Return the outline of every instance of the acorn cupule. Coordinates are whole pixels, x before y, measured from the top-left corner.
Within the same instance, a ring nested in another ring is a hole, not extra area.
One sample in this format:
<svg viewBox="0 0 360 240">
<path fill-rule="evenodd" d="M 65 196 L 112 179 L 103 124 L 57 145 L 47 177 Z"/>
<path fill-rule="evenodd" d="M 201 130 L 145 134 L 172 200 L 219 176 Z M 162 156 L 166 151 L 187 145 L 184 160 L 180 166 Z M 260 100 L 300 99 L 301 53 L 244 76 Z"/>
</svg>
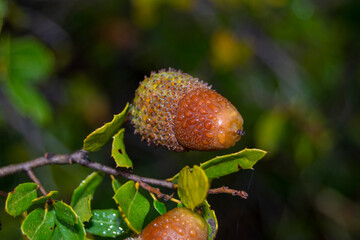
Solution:
<svg viewBox="0 0 360 240">
<path fill-rule="evenodd" d="M 233 146 L 241 137 L 244 133 L 243 128 L 243 119 L 241 115 L 233 105 L 224 97 L 215 91 L 206 83 L 185 73 L 170 68 L 168 71 L 162 70 L 157 73 L 153 72 L 141 82 L 135 94 L 132 113 L 132 123 L 135 128 L 135 132 L 140 134 L 146 142 L 162 146 L 175 151 L 181 151 L 194 150 L 207 151 L 224 149 Z"/>
</svg>

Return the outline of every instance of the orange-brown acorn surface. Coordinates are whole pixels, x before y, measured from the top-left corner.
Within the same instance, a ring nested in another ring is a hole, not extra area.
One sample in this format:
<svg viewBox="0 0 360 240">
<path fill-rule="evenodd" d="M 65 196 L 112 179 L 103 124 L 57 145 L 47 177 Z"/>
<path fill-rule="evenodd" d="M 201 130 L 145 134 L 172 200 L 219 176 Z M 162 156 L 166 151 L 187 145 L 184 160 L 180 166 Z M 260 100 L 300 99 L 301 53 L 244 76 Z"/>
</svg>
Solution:
<svg viewBox="0 0 360 240">
<path fill-rule="evenodd" d="M 162 215 L 158 217 L 146 226 L 143 230 L 141 234 L 141 240 L 204 240 L 208 240 L 208 230 L 207 225 L 204 219 L 198 214 L 188 209 L 183 207 L 179 207 L 169 211 Z"/>
<path fill-rule="evenodd" d="M 132 123 L 135 128 L 135 133 L 140 133 L 143 139 L 150 143 L 162 146 L 175 151 L 183 151 L 192 150 L 207 151 L 225 149 L 232 146 L 240 139 L 243 132 L 243 118 L 234 106 L 225 98 L 216 92 L 206 83 L 185 73 L 171 69 L 167 71 L 162 70 L 157 73 L 153 72 L 149 77 L 145 77 L 136 91 L 132 111 Z"/>
</svg>

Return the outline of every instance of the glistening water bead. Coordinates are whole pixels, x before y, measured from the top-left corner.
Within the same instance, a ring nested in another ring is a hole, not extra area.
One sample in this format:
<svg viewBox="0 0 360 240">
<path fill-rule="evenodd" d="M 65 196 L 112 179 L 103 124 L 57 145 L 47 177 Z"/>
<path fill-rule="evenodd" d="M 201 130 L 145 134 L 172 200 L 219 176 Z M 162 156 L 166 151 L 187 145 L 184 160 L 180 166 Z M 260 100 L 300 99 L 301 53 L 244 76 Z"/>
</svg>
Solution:
<svg viewBox="0 0 360 240">
<path fill-rule="evenodd" d="M 208 151 L 224 149 L 232 146 L 240 139 L 243 134 L 243 118 L 234 106 L 224 97 L 215 91 L 206 83 L 185 73 L 171 69 L 167 71 L 162 70 L 157 73 L 153 72 L 141 82 L 136 92 L 133 104 L 132 117 L 132 123 L 135 128 L 135 133 L 140 133 L 143 139 L 150 143 L 162 146 L 175 151 L 184 151 L 191 150 Z"/>
</svg>

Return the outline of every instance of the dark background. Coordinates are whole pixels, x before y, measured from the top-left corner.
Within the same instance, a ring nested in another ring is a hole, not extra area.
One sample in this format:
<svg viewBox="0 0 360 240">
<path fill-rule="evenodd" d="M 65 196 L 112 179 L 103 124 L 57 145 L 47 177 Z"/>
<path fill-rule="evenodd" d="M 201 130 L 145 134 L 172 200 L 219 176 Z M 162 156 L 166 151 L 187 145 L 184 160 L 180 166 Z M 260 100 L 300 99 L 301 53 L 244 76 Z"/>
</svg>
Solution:
<svg viewBox="0 0 360 240">
<path fill-rule="evenodd" d="M 125 142 L 128 154 L 134 163 L 134 173 L 155 178 L 166 178 L 173 175 L 186 165 L 198 164 L 215 156 L 238 151 L 244 148 L 259 148 L 269 151 L 268 155 L 255 166 L 255 170 L 242 171 L 213 181 L 212 187 L 226 185 L 232 188 L 246 190 L 249 194 L 248 200 L 226 195 L 213 195 L 207 198 L 217 214 L 219 225 L 218 239 L 306 239 L 347 240 L 360 238 L 360 114 L 359 110 L 360 60 L 360 1 L 310 0 L 172 0 L 134 0 L 130 1 L 108 0 L 0 0 L 0 80 L 0 166 L 27 161 L 40 156 L 46 152 L 69 153 L 81 148 L 83 139 L 94 129 L 111 120 L 113 114 L 119 113 L 127 102 L 131 102 L 139 82 L 152 71 L 170 67 L 181 70 L 208 82 L 235 105 L 244 118 L 246 135 L 233 147 L 225 151 L 176 153 L 146 145 L 138 135 L 133 135 L 133 128 L 127 123 Z M 46 189 L 60 191 L 60 199 L 69 202 L 73 189 L 92 171 L 79 166 L 48 166 L 34 170 Z M 12 218 L 4 212 L 5 199 L 0 197 L 0 220 L 2 224 L 0 239 L 21 239 L 20 218 Z M 92 208 L 117 208 L 111 198 L 113 194 L 108 176 L 93 198 Z M 21 173 L 0 179 L 0 190 L 9 192 L 18 184 L 29 180 L 25 174 Z M 102 151 L 89 155 L 92 160 L 113 166 L 109 143 Z"/>
</svg>

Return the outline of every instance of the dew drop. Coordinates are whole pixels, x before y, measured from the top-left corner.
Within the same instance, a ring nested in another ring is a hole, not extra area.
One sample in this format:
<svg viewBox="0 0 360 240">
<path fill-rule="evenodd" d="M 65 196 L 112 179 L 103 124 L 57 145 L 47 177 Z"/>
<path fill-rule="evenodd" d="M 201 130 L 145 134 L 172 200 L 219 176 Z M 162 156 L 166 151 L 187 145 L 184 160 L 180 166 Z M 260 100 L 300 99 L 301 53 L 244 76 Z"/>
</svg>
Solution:
<svg viewBox="0 0 360 240">
<path fill-rule="evenodd" d="M 189 235 L 192 237 L 196 237 L 197 234 L 195 229 L 191 228 L 189 231 Z"/>
</svg>

